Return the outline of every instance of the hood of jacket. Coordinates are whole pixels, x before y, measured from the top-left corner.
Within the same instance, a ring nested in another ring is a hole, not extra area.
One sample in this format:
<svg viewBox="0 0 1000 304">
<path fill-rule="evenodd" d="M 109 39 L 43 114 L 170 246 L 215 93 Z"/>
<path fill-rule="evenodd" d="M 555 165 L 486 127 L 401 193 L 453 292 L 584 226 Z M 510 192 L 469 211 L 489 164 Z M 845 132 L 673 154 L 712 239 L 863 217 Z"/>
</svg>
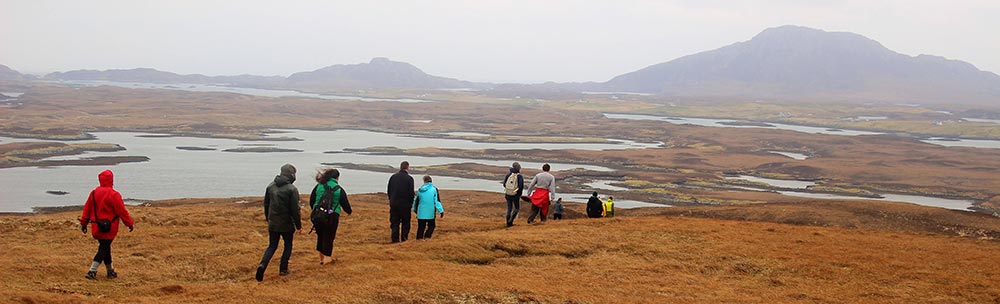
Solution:
<svg viewBox="0 0 1000 304">
<path fill-rule="evenodd" d="M 519 168 L 517 168 L 511 167 L 510 169 L 509 167 L 509 172 L 512 173 L 519 173 Z"/>
<path fill-rule="evenodd" d="M 293 183 L 295 181 L 284 175 L 278 175 L 274 178 L 274 182 L 277 187 L 281 187 L 285 185 Z"/>
<path fill-rule="evenodd" d="M 99 182 L 101 187 L 113 187 L 114 178 L 113 173 L 113 172 L 109 170 L 105 170 L 98 174 Z"/>
<path fill-rule="evenodd" d="M 293 165 L 289 164 L 286 164 L 281 167 L 280 171 L 280 175 L 287 177 L 290 181 L 294 182 L 297 169 Z"/>
<path fill-rule="evenodd" d="M 428 182 L 421 186 L 418 191 L 420 193 L 424 193 L 434 188 L 433 184 L 430 182 Z"/>
</svg>

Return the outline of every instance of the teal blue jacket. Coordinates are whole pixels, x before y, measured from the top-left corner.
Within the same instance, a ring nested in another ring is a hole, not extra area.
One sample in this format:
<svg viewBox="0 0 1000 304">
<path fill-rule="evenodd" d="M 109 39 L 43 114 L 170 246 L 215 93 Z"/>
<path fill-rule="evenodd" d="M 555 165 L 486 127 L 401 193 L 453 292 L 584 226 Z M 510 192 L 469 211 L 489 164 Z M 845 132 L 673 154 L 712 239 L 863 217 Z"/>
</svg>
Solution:
<svg viewBox="0 0 1000 304">
<path fill-rule="evenodd" d="M 437 212 L 442 214 L 445 212 L 439 196 L 438 190 L 430 181 L 419 188 L 418 192 L 414 200 L 414 210 L 417 214 L 417 220 L 434 220 Z"/>
</svg>

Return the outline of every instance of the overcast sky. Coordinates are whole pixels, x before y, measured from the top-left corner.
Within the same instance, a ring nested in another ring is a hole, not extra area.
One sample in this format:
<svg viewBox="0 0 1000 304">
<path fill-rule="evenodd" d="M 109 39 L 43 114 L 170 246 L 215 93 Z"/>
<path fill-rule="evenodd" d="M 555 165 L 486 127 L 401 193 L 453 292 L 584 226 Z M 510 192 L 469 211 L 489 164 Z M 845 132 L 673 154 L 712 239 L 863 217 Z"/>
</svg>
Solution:
<svg viewBox="0 0 1000 304">
<path fill-rule="evenodd" d="M 851 31 L 867 36 L 896 51 L 909 55 L 932 54 L 967 61 L 986 71 L 1000 72 L 1000 0 L 793 0 L 739 1 L 735 0 L 619 1 L 265 1 L 24 1 L 0 0 L 0 63 L 20 71 L 34 74 L 68 70 L 148 67 L 180 73 L 284 75 L 334 64 L 366 62 L 376 56 L 412 63 L 430 74 L 476 81 L 512 82 L 571 81 L 600 81 L 653 64 L 747 40 L 768 27 L 793 24 L 833 31 Z"/>
</svg>

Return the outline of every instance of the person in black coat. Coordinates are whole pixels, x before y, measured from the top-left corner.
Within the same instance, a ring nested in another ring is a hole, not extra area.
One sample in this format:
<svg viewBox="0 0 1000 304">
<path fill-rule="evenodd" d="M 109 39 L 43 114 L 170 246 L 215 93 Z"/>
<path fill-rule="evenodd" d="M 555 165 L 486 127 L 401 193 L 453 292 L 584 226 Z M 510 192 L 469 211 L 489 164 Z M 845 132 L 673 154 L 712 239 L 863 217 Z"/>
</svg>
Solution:
<svg viewBox="0 0 1000 304">
<path fill-rule="evenodd" d="M 396 243 L 407 240 L 411 226 L 410 222 L 411 218 L 411 212 L 415 196 L 414 179 L 408 174 L 409 163 L 405 161 L 400 164 L 400 170 L 390 177 L 387 187 L 387 193 L 389 200 L 390 208 L 391 242 Z"/>
<path fill-rule="evenodd" d="M 266 269 L 278 246 L 279 239 L 284 239 L 284 247 L 280 262 L 279 275 L 286 275 L 290 273 L 289 266 L 289 260 L 292 252 L 294 231 L 301 233 L 301 226 L 299 200 L 299 192 L 293 184 L 295 180 L 296 168 L 290 164 L 286 164 L 281 167 L 280 173 L 266 189 L 263 201 L 264 214 L 268 225 L 269 239 L 269 244 L 257 268 L 256 281 L 262 281 Z"/>
<path fill-rule="evenodd" d="M 603 204 L 598 197 L 598 193 L 595 191 L 589 199 L 587 203 L 586 211 L 589 218 L 602 218 Z"/>
</svg>

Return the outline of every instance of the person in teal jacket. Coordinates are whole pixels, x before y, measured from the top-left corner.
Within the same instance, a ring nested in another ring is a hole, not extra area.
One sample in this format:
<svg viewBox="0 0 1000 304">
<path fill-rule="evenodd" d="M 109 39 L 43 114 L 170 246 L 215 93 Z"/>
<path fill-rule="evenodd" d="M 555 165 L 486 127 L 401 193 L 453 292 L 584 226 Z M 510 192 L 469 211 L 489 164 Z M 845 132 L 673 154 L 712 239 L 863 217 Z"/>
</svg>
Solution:
<svg viewBox="0 0 1000 304">
<path fill-rule="evenodd" d="M 425 184 L 420 187 L 414 200 L 414 210 L 417 214 L 418 223 L 418 227 L 416 235 L 416 239 L 430 239 L 436 226 L 435 219 L 438 212 L 443 219 L 445 212 L 441 202 L 438 190 L 432 183 L 432 178 L 426 174 L 423 178 Z"/>
</svg>

